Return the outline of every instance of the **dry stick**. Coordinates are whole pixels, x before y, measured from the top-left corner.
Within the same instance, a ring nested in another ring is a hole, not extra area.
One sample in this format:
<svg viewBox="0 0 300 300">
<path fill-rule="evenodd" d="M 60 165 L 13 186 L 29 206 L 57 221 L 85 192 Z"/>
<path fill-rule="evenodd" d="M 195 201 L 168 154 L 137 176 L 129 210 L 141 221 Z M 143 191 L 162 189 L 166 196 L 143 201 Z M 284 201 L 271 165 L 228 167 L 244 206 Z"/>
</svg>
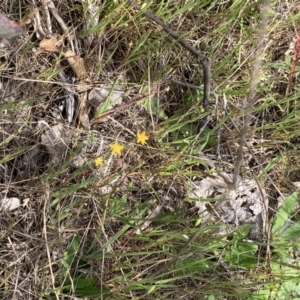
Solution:
<svg viewBox="0 0 300 300">
<path fill-rule="evenodd" d="M 243 148 L 246 142 L 246 136 L 249 128 L 249 124 L 251 120 L 251 110 L 255 102 L 255 96 L 258 84 L 261 66 L 261 63 L 263 51 L 263 47 L 264 39 L 266 35 L 267 21 L 267 9 L 269 2 L 268 0 L 262 0 L 262 7 L 261 11 L 262 11 L 259 24 L 258 32 L 259 32 L 257 49 L 254 64 L 251 81 L 249 94 L 247 98 L 247 101 L 245 109 L 245 115 L 244 124 L 240 135 L 241 139 L 237 158 L 234 171 L 233 180 L 233 187 L 235 188 L 237 184 L 238 178 L 242 164 L 243 160 Z"/>
<path fill-rule="evenodd" d="M 60 16 L 52 0 L 49 0 L 47 3 L 47 0 L 45 0 L 45 4 L 50 10 L 52 14 L 63 30 L 65 34 L 66 34 L 70 44 L 72 51 L 75 52 L 74 47 L 73 39 L 70 34 L 67 26 L 64 21 Z M 78 51 L 77 52 L 78 54 Z"/>
<path fill-rule="evenodd" d="M 176 84 L 187 87 L 188 88 L 199 90 L 203 91 L 204 89 L 204 88 L 200 86 L 196 86 L 196 85 L 184 82 L 183 82 L 175 79 L 171 81 L 174 82 Z M 210 91 L 210 95 L 214 96 L 216 100 L 216 104 L 218 101 L 218 94 L 214 93 L 216 92 Z"/>
<path fill-rule="evenodd" d="M 167 33 L 174 39 L 184 48 L 186 49 L 198 59 L 199 59 L 201 64 L 203 68 L 203 84 L 204 88 L 203 103 L 203 108 L 206 113 L 209 109 L 210 84 L 210 66 L 209 59 L 203 54 L 190 45 L 188 41 L 181 37 L 167 25 L 160 19 L 149 11 L 142 11 L 141 7 L 138 5 L 136 5 L 130 0 L 128 2 L 133 5 L 137 10 L 142 12 L 145 16 L 153 21 L 157 24 L 161 26 L 166 33 Z"/>
</svg>

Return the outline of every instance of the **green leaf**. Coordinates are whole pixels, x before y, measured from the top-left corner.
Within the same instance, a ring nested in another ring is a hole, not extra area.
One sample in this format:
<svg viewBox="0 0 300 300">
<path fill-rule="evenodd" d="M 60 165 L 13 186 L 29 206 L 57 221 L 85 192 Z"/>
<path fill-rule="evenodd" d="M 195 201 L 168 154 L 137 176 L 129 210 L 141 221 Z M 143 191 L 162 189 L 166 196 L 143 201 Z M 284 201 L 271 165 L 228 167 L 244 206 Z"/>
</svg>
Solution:
<svg viewBox="0 0 300 300">
<path fill-rule="evenodd" d="M 206 259 L 200 255 L 198 256 L 200 257 L 190 258 L 186 258 L 178 261 L 178 265 L 176 269 L 177 273 L 182 275 L 187 274 L 191 275 L 192 274 L 199 274 L 210 271 L 213 267 L 213 263 Z"/>
<path fill-rule="evenodd" d="M 269 300 L 270 298 L 269 299 L 270 294 L 270 290 L 268 289 L 263 290 L 255 291 L 249 298 L 249 299 L 262 300 Z"/>
<path fill-rule="evenodd" d="M 98 278 L 94 276 L 95 277 L 85 278 L 75 278 L 72 283 L 69 281 L 66 282 L 63 288 L 64 292 L 69 294 L 70 293 L 71 293 L 72 288 L 74 288 L 75 294 L 76 296 L 85 297 L 87 296 L 92 297 L 92 296 L 97 297 L 101 296 L 103 299 L 103 295 L 105 298 L 109 296 L 110 292 L 110 291 L 106 286 L 99 284 L 99 280 Z"/>
<path fill-rule="evenodd" d="M 256 253 L 258 249 L 258 245 L 251 243 L 240 241 L 232 245 L 229 249 L 230 250 L 226 252 L 224 257 L 225 261 L 241 266 L 248 268 L 252 268 L 256 265 L 256 261 L 255 254 Z"/>
<path fill-rule="evenodd" d="M 79 248 L 79 237 L 77 234 L 73 239 L 67 251 L 64 252 L 62 261 L 61 262 L 63 266 L 62 271 L 63 275 L 67 274 L 69 271 L 75 259 L 76 254 Z"/>
<path fill-rule="evenodd" d="M 280 230 L 291 216 L 294 211 L 294 207 L 297 200 L 297 193 L 294 193 L 288 197 L 287 198 L 284 203 L 279 209 L 275 217 L 274 222 L 272 229 L 272 231 L 273 235 L 278 234 Z"/>
<path fill-rule="evenodd" d="M 159 101 L 158 99 L 154 97 L 155 98 L 147 98 L 141 101 L 141 103 L 145 105 L 145 107 L 149 113 L 155 116 L 160 120 L 165 120 L 168 118 L 162 106 L 159 105 Z"/>
<path fill-rule="evenodd" d="M 280 234 L 283 237 L 287 239 L 296 239 L 300 237 L 300 221 L 294 223 Z"/>
<path fill-rule="evenodd" d="M 241 240 L 242 239 L 247 237 L 250 231 L 251 227 L 251 225 L 249 224 L 244 224 L 246 225 L 238 226 L 240 227 L 236 230 L 235 234 L 237 238 Z"/>
<path fill-rule="evenodd" d="M 271 294 L 271 299 L 281 300 L 285 300 L 289 299 L 298 300 L 300 299 L 299 297 L 294 297 L 291 295 L 299 295 L 300 291 L 300 285 L 298 279 L 299 278 L 295 279 L 287 280 L 276 290 L 274 289 Z"/>
</svg>

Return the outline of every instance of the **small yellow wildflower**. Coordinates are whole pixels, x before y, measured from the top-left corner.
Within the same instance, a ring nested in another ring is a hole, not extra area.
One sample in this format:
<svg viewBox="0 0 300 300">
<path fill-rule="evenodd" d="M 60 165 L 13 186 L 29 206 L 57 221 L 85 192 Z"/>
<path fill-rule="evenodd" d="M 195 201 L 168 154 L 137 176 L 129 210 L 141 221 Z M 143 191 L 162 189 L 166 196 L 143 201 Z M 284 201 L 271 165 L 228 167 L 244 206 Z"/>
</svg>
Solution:
<svg viewBox="0 0 300 300">
<path fill-rule="evenodd" d="M 98 167 L 102 165 L 104 161 L 103 158 L 99 157 L 95 159 L 94 162 L 96 167 Z"/>
<path fill-rule="evenodd" d="M 137 133 L 137 143 L 141 143 L 143 145 L 145 144 L 148 139 L 149 141 L 149 138 L 144 130 L 143 132 L 141 132 Z"/>
<path fill-rule="evenodd" d="M 124 150 L 124 145 L 119 144 L 116 140 L 115 143 L 110 145 L 110 146 L 112 153 L 112 154 L 116 154 L 121 155 L 123 148 Z"/>
</svg>

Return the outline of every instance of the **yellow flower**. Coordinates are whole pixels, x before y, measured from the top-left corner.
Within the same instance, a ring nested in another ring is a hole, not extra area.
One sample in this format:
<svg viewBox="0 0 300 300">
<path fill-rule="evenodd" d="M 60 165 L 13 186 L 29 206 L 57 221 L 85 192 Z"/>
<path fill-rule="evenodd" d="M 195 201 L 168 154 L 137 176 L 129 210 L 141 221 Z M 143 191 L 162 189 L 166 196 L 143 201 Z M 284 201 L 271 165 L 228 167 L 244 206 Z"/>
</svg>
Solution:
<svg viewBox="0 0 300 300">
<path fill-rule="evenodd" d="M 149 138 L 146 134 L 146 133 L 144 130 L 143 132 L 137 133 L 137 143 L 141 143 L 143 146 Z"/>
<path fill-rule="evenodd" d="M 119 144 L 116 140 L 115 143 L 110 145 L 110 146 L 112 153 L 112 154 L 116 154 L 121 155 L 122 150 L 124 149 L 124 145 Z"/>
<path fill-rule="evenodd" d="M 98 167 L 102 165 L 104 161 L 103 158 L 99 157 L 95 159 L 94 162 L 96 167 Z"/>
</svg>

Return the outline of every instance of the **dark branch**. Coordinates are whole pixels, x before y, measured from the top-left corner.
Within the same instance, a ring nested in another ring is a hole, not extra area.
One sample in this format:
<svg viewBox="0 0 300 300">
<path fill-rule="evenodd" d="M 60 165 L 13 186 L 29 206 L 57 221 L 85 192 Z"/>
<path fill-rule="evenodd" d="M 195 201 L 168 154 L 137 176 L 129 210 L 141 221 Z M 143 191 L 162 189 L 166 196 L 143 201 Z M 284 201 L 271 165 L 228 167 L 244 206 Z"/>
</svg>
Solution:
<svg viewBox="0 0 300 300">
<path fill-rule="evenodd" d="M 209 110 L 209 106 L 210 84 L 210 66 L 209 59 L 202 53 L 190 45 L 188 41 L 181 37 L 167 25 L 160 19 L 149 11 L 142 11 L 141 7 L 138 5 L 134 5 L 133 1 L 129 0 L 129 3 L 133 5 L 139 11 L 143 12 L 145 16 L 153 21 L 157 24 L 161 26 L 166 33 L 167 33 L 174 39 L 184 48 L 186 49 L 199 60 L 203 68 L 203 84 L 204 88 L 203 103 L 203 107 L 205 111 L 205 112 Z"/>
</svg>

